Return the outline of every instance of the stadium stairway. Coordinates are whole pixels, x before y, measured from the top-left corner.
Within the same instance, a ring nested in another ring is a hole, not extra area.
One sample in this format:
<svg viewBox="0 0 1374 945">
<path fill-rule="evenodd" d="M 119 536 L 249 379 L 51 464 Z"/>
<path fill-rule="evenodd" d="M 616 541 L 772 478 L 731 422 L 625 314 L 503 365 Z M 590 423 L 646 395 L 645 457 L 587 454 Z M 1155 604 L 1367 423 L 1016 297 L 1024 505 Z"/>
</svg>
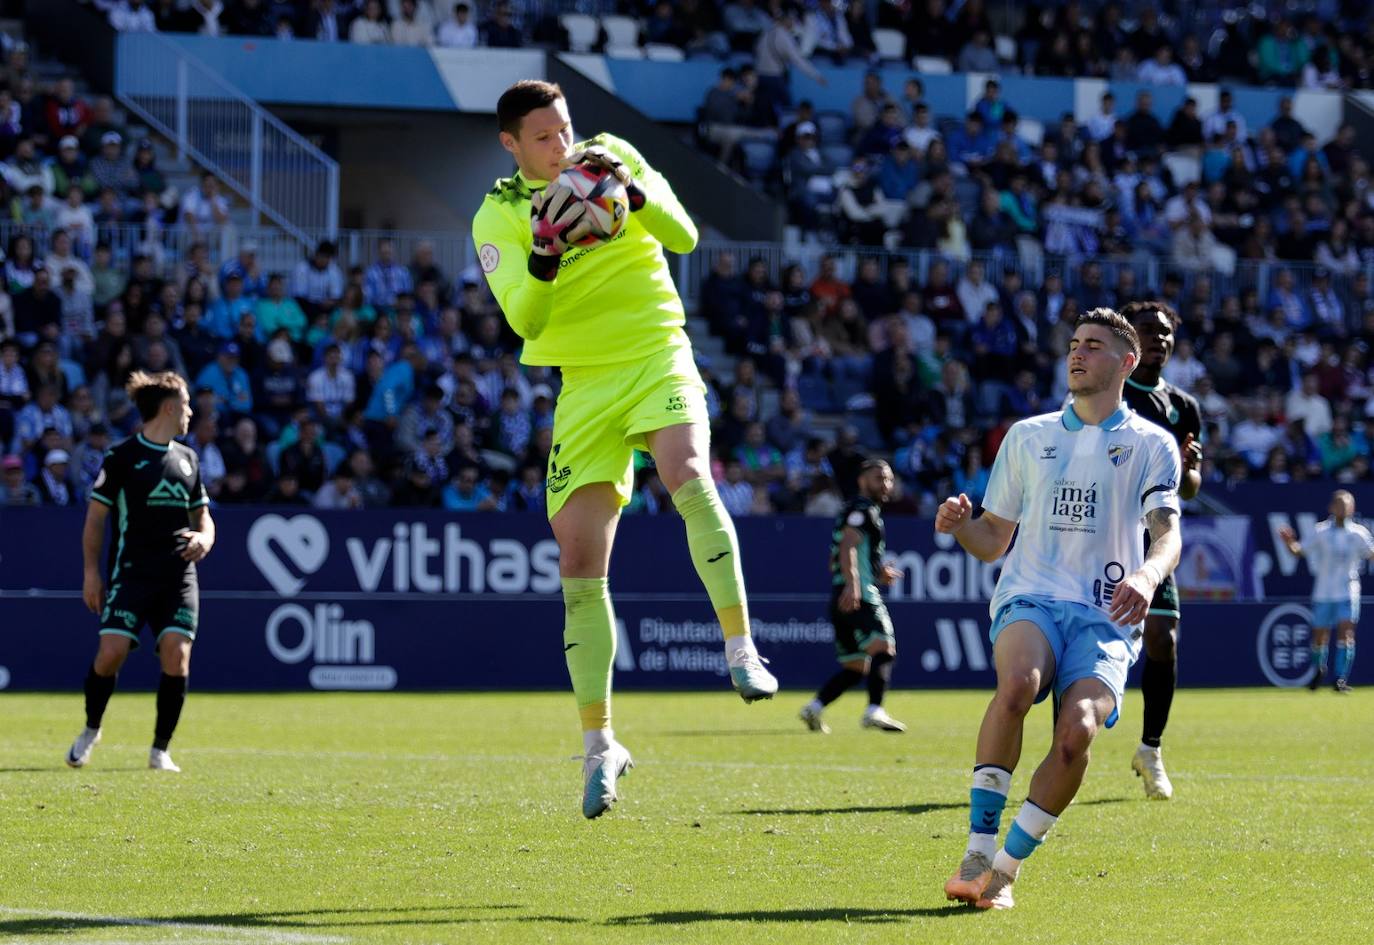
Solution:
<svg viewBox="0 0 1374 945">
<path fill-rule="evenodd" d="M 146 138 L 152 142 L 158 166 L 169 186 L 175 190 L 177 200 L 190 189 L 199 186 L 200 169 L 187 158 L 179 156 L 173 144 L 154 132 L 128 113 L 113 95 L 113 90 L 95 90 L 80 71 L 46 54 L 32 36 L 27 35 L 23 20 L 0 20 L 0 32 L 7 34 L 16 42 L 28 42 L 31 52 L 31 71 L 40 86 L 46 86 L 62 76 L 73 79 L 77 94 L 89 103 L 98 96 L 106 95 L 114 101 L 115 121 L 125 129 L 125 153 L 129 157 L 138 140 Z M 230 224 L 239 229 L 255 227 L 253 210 L 225 185 L 220 190 L 229 201 Z"/>
</svg>

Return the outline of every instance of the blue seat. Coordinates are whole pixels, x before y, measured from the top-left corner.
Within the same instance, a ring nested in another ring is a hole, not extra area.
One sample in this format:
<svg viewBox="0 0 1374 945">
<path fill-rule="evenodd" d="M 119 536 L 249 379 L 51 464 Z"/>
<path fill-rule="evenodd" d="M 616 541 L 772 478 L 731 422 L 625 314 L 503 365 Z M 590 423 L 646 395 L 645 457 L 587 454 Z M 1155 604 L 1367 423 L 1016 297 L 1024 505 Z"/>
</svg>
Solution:
<svg viewBox="0 0 1374 945">
<path fill-rule="evenodd" d="M 768 142 L 746 140 L 739 143 L 743 157 L 746 176 L 755 181 L 765 178 L 772 172 L 775 163 L 776 153 L 774 145 Z"/>
<path fill-rule="evenodd" d="M 853 149 L 846 144 L 839 144 L 826 144 L 819 147 L 822 157 L 829 167 L 835 170 L 847 168 L 853 163 Z"/>
<path fill-rule="evenodd" d="M 803 405 L 807 409 L 818 412 L 826 413 L 835 412 L 836 407 L 831 395 L 829 383 L 825 378 L 814 374 L 801 374 L 797 380 L 797 389 Z"/>
<path fill-rule="evenodd" d="M 847 143 L 849 131 L 849 118 L 844 112 L 832 110 L 823 110 L 816 113 L 816 122 L 819 134 L 819 143 L 823 145 Z"/>
<path fill-rule="evenodd" d="M 856 396 L 869 393 L 868 386 L 865 380 L 847 377 L 835 379 L 833 386 L 833 396 L 840 409 L 844 410 L 848 409 L 848 402 Z"/>
<path fill-rule="evenodd" d="M 879 431 L 876 421 L 872 415 L 867 413 L 847 413 L 845 417 L 845 423 L 852 426 L 858 431 L 860 443 L 866 447 L 874 449 L 884 449 L 886 445 Z"/>
</svg>

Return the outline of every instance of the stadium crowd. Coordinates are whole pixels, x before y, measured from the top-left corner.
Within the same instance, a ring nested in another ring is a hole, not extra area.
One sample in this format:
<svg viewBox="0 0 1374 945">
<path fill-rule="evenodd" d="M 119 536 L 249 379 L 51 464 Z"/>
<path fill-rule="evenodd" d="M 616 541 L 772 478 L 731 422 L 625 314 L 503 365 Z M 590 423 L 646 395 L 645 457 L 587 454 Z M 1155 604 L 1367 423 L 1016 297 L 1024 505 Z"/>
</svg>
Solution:
<svg viewBox="0 0 1374 945">
<path fill-rule="evenodd" d="M 1163 85 L 1225 80 L 1303 88 L 1368 88 L 1374 85 L 1374 19 L 1367 4 L 1352 0 L 1306 5 L 1225 2 L 1201 4 L 1102 3 L 1046 0 L 997 8 L 983 0 L 882 0 L 813 0 L 804 4 L 773 0 L 561 0 L 255 0 L 87 0 L 121 30 L 192 32 L 420 46 L 513 48 L 534 44 L 569 48 L 569 31 L 560 13 L 620 17 L 630 31 L 627 42 L 602 20 L 596 43 L 628 56 L 645 45 L 674 47 L 686 55 L 727 57 L 733 52 L 752 53 L 806 70 L 811 59 L 840 63 L 880 59 L 878 36 L 885 30 L 898 39 L 903 62 L 919 56 L 942 61 L 959 72 L 1019 71 L 1036 75 L 1105 77 Z"/>
<path fill-rule="evenodd" d="M 296 38 L 354 43 L 509 48 L 538 43 L 566 49 L 570 39 L 558 14 L 628 17 L 633 30 L 631 49 L 646 44 L 673 46 L 687 55 L 729 56 L 732 51 L 756 53 L 762 44 L 783 54 L 782 64 L 808 69 L 808 60 L 878 62 L 877 31 L 888 30 L 901 40 L 900 58 L 909 63 L 916 56 L 943 60 L 957 71 L 1022 71 L 1039 76 L 1100 77 L 1168 85 L 1225 80 L 1303 88 L 1370 88 L 1374 81 L 1374 24 L 1369 5 L 1350 0 L 1316 5 L 1223 3 L 1166 5 L 1170 15 L 1153 4 L 1038 1 L 990 11 L 986 0 L 865 1 L 702 0 L 497 0 L 491 4 L 470 0 L 90 0 L 118 29 Z M 603 26 L 599 43 L 619 43 Z M 780 25 L 791 38 L 768 35 Z"/>
<path fill-rule="evenodd" d="M 810 267 L 737 259 L 733 251 L 710 251 L 697 313 L 725 345 L 726 362 L 699 361 L 710 390 L 717 483 L 730 511 L 834 513 L 868 451 L 892 454 L 903 485 L 896 509 L 924 510 L 953 488 L 979 496 L 1003 432 L 1014 418 L 1059 405 L 1066 392 L 1061 353 L 1076 311 L 1160 297 L 1180 312 L 1178 351 L 1165 376 L 1200 398 L 1207 423 L 1207 480 L 1369 479 L 1374 345 L 1374 200 L 1347 131 L 1320 149 L 1286 106 L 1270 125 L 1249 130 L 1224 96 L 1217 114 L 1198 115 L 1186 104 L 1162 133 L 1147 105 L 1118 118 L 1110 105 L 1081 130 L 1068 119 L 1036 148 L 1012 136 L 997 138 L 989 161 L 971 159 L 978 121 L 1014 130 L 994 86 L 959 127 L 943 132 L 923 118 L 918 78 L 896 103 L 869 77 L 843 130 L 861 149 L 875 141 L 879 180 L 905 162 L 917 168 L 899 239 L 902 253 L 855 248 L 819 255 Z M 150 141 L 129 142 L 108 99 L 85 102 L 66 78 L 39 89 L 22 46 L 11 50 L 0 80 L 0 206 L 8 207 L 0 314 L 0 502 L 68 504 L 84 501 L 105 449 L 138 423 L 122 385 L 133 369 L 175 369 L 188 378 L 196 412 L 191 437 L 215 502 L 336 506 L 430 505 L 455 510 L 540 510 L 558 375 L 517 364 L 518 344 L 476 269 L 445 273 L 425 244 L 404 261 L 384 242 L 369 259 L 344 259 L 326 242 L 284 272 L 265 272 L 250 241 L 217 259 L 230 207 L 209 173 L 181 195 L 167 185 Z M 1194 150 L 1211 134 L 1231 147 L 1197 149 L 1202 182 L 1173 188 L 1151 141 Z M 650 466 L 640 470 L 632 511 L 667 512 L 672 504 Z M 1235 277 L 1211 272 L 1208 239 L 1259 265 Z M 805 114 L 778 131 L 792 158 L 809 149 Z M 138 227 L 138 249 L 126 255 L 114 231 Z M 1032 240 L 1044 265 L 1023 267 L 1024 241 Z"/>
</svg>

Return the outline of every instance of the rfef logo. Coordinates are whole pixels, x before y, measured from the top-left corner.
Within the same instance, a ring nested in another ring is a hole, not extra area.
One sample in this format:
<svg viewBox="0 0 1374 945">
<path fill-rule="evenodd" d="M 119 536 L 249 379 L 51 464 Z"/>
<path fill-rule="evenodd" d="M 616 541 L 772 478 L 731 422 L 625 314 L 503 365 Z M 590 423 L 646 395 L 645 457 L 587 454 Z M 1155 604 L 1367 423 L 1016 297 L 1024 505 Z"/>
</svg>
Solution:
<svg viewBox="0 0 1374 945">
<path fill-rule="evenodd" d="M 1307 684 L 1315 671 L 1310 658 L 1312 614 L 1307 606 L 1294 603 L 1278 605 L 1269 612 L 1260 627 L 1257 636 L 1257 654 L 1260 667 L 1265 676 L 1273 685 L 1281 687 L 1299 687 Z"/>
</svg>

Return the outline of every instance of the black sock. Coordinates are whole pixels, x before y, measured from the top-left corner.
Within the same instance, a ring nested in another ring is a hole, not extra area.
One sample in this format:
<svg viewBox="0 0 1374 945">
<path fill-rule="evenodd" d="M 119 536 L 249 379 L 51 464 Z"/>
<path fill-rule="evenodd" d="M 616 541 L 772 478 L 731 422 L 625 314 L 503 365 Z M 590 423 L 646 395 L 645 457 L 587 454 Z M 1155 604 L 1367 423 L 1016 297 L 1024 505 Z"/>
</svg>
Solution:
<svg viewBox="0 0 1374 945">
<path fill-rule="evenodd" d="M 895 656 L 887 653 L 878 653 L 871 657 L 870 668 L 868 676 L 869 705 L 881 706 L 886 691 L 890 683 Z"/>
<path fill-rule="evenodd" d="M 1177 681 L 1177 660 L 1157 661 L 1147 658 L 1142 671 L 1141 686 L 1144 704 L 1143 715 L 1142 743 L 1158 749 L 1167 724 Z"/>
<path fill-rule="evenodd" d="M 157 710 L 153 748 L 166 751 L 177 725 L 185 700 L 187 688 L 187 676 L 173 676 L 163 673 L 160 680 L 156 702 Z"/>
<path fill-rule="evenodd" d="M 835 701 L 841 695 L 863 677 L 863 673 L 847 668 L 842 668 L 824 684 L 817 694 L 816 699 L 823 705 L 827 705 Z"/>
<path fill-rule="evenodd" d="M 116 686 L 117 676 L 104 676 L 97 674 L 93 664 L 84 682 L 86 721 L 87 728 L 97 729 L 101 727 L 104 713 Z"/>
</svg>

